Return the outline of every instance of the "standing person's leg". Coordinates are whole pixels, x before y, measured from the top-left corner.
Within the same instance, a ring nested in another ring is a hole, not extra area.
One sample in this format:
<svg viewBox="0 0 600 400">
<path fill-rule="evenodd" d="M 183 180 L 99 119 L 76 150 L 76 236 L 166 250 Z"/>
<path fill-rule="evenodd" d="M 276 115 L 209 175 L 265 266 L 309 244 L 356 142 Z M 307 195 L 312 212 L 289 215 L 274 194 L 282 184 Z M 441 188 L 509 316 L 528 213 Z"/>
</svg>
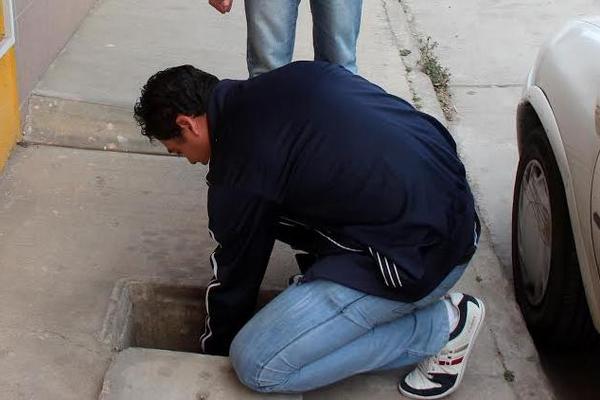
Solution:
<svg viewBox="0 0 600 400">
<path fill-rule="evenodd" d="M 284 65 L 290 62 L 292 58 L 295 38 L 295 34 L 299 0 L 245 0 L 245 9 L 247 24 L 247 62 L 250 78 Z"/>
<path fill-rule="evenodd" d="M 313 17 L 313 43 L 315 55 L 315 60 L 322 60 L 342 65 L 353 73 L 357 73 L 356 58 L 356 45 L 361 23 L 362 0 L 311 0 L 311 9 Z"/>
<path fill-rule="evenodd" d="M 291 286 L 260 311 L 239 333 L 232 343 L 230 355 L 234 367 L 241 381 L 254 390 L 265 392 L 303 392 L 333 383 L 356 374 L 374 370 L 395 368 L 416 363 L 439 352 L 448 341 L 449 333 L 448 309 L 444 301 L 439 300 L 454 284 L 463 273 L 465 266 L 459 266 L 430 295 L 416 303 L 403 303 L 368 295 L 332 282 L 321 280 Z"/>
</svg>

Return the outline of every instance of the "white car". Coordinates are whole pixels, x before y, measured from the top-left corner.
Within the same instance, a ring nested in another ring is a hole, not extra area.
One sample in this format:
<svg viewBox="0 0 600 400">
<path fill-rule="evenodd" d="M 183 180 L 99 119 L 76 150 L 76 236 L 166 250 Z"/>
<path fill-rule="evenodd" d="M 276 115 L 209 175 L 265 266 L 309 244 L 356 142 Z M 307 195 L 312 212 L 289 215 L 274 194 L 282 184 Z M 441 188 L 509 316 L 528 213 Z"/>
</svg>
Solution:
<svg viewBox="0 0 600 400">
<path fill-rule="evenodd" d="M 586 346 L 598 342 L 600 329 L 600 48 L 600 16 L 570 22 L 542 48 L 528 78 L 517 113 L 517 129 L 520 160 L 515 185 L 512 224 L 512 257 L 516 297 L 532 336 L 538 345 L 555 350 Z"/>
</svg>

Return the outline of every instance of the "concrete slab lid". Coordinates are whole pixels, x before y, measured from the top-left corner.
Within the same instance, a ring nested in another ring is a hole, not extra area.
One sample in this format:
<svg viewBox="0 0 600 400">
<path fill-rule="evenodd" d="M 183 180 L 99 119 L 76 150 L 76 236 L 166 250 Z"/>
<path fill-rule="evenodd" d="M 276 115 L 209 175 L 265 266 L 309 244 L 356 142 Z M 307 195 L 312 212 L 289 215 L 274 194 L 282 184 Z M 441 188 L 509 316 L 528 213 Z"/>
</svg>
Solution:
<svg viewBox="0 0 600 400">
<path fill-rule="evenodd" d="M 137 348 L 129 348 L 118 354 L 107 371 L 99 400 L 134 400 L 138 399 L 149 400 L 208 400 L 255 399 L 287 400 L 302 399 L 302 395 L 284 395 L 255 393 L 243 386 L 238 380 L 228 358 L 189 353 Z"/>
</svg>

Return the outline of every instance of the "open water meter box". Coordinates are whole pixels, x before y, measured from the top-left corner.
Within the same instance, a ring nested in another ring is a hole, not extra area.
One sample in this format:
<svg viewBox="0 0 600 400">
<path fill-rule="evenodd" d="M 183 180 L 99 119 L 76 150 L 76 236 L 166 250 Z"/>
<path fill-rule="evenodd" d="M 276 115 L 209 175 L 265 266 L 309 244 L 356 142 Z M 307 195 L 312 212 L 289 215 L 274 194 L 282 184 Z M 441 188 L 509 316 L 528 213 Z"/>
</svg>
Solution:
<svg viewBox="0 0 600 400">
<path fill-rule="evenodd" d="M 204 322 L 206 314 L 206 285 L 202 282 L 124 279 L 117 282 L 111 296 L 109 307 L 100 336 L 101 341 L 111 344 L 114 349 L 118 351 L 131 347 L 138 347 L 196 353 L 200 351 L 200 337 L 204 331 Z M 273 299 L 280 292 L 276 290 L 261 290 L 258 301 L 257 310 Z"/>
</svg>

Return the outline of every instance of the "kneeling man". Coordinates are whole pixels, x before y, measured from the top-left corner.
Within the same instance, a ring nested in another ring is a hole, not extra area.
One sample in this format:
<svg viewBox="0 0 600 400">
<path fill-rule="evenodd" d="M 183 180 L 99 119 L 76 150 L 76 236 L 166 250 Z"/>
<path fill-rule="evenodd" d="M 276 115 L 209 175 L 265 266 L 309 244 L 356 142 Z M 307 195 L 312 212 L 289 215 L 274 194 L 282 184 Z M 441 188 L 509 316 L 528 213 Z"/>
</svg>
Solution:
<svg viewBox="0 0 600 400">
<path fill-rule="evenodd" d="M 447 293 L 462 275 L 477 246 L 479 226 L 472 195 L 452 137 L 439 122 L 377 86 L 339 66 L 321 62 L 296 62 L 249 80 L 222 80 L 188 65 L 162 70 L 149 79 L 134 110 L 144 136 L 161 141 L 170 152 L 183 155 L 192 163 L 210 164 L 207 177 L 209 229 L 218 246 L 210 259 L 215 274 L 207 288 L 207 317 L 201 341 L 205 354 L 228 355 L 242 383 L 259 392 L 306 392 L 364 372 L 389 370 L 417 364 L 416 368 L 398 382 L 403 395 L 422 399 L 442 397 L 454 391 L 462 379 L 468 357 L 485 315 L 482 301 L 464 293 Z M 297 256 L 302 275 L 262 310 L 253 316 L 260 285 L 276 238 L 303 252 Z"/>
</svg>

